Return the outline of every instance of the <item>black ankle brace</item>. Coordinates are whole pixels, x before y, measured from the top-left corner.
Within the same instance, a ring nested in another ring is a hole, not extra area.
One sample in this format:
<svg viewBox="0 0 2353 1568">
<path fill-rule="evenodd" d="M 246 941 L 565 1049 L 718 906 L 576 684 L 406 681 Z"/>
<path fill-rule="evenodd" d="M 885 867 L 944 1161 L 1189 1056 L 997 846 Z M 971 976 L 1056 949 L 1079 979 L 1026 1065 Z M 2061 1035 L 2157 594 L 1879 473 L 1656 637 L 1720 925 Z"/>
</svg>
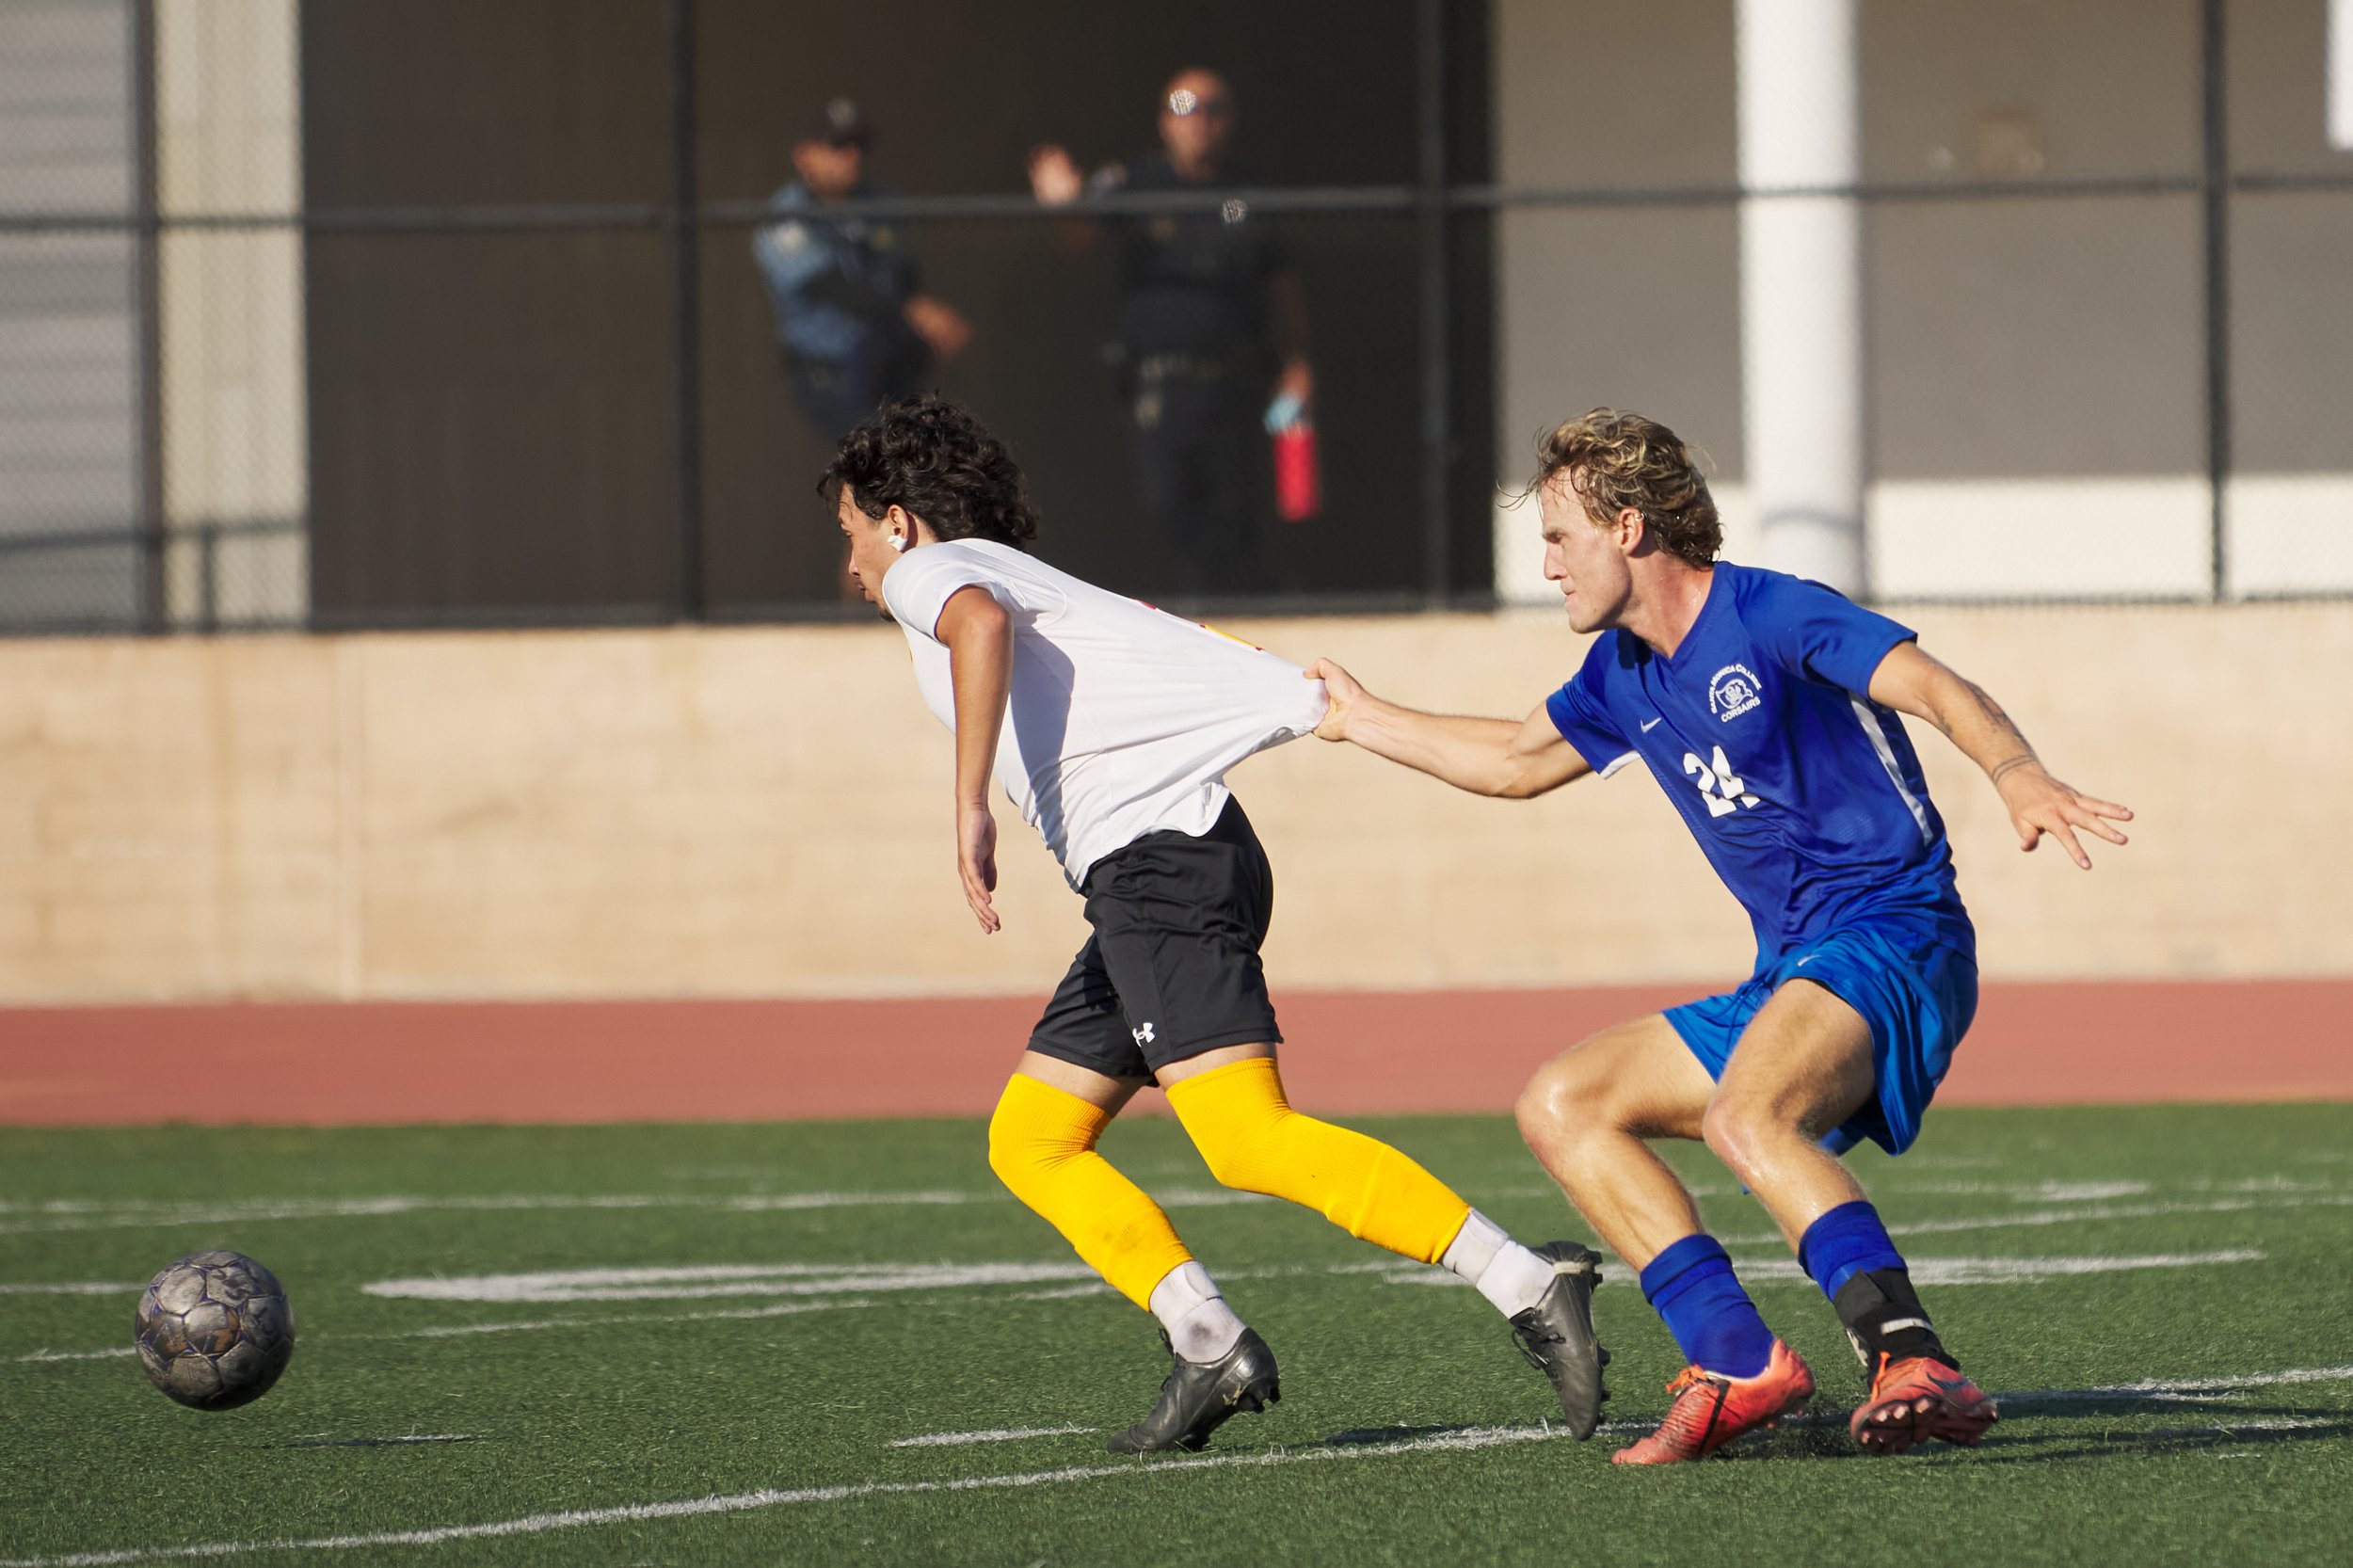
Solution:
<svg viewBox="0 0 2353 1568">
<path fill-rule="evenodd" d="M 1881 1270 L 1853 1275 L 1840 1287 L 1833 1304 L 1867 1376 L 1876 1374 L 1882 1355 L 1897 1360 L 1925 1355 L 1959 1370 L 1959 1363 L 1945 1352 L 1904 1270 Z"/>
</svg>

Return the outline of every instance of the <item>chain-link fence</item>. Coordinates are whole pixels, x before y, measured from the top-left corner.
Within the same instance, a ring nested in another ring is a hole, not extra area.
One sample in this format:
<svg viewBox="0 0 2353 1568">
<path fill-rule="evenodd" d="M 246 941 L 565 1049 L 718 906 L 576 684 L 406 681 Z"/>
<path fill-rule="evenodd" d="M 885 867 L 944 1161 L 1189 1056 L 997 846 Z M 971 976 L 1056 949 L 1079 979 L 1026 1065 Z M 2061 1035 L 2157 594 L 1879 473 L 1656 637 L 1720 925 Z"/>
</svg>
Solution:
<svg viewBox="0 0 2353 1568">
<path fill-rule="evenodd" d="M 815 482 L 833 439 L 755 248 L 829 99 L 856 98 L 880 186 L 799 224 L 801 245 L 856 222 L 970 326 L 970 344 L 917 377 L 977 409 L 1021 458 L 1045 520 L 1041 552 L 1086 577 L 1168 602 L 1291 610 L 1482 604 L 1541 596 L 1529 518 L 1500 504 L 1541 426 L 1604 402 L 1661 416 L 1709 455 L 1733 555 L 1758 558 L 1744 399 L 1733 0 L 1664 0 L 1652 8 L 1402 0 L 1270 9 L 1231 0 L 1112 20 L 1075 0 L 986 8 L 915 0 L 881 23 L 730 0 L 0 0 L 0 631 L 107 632 L 856 616 Z M 2337 300 L 2353 235 L 2353 152 L 2330 138 L 2323 43 L 2334 0 L 1986 1 L 1941 8 L 1862 0 L 1860 204 L 1868 590 L 1881 600 L 2219 599 L 2353 593 L 2353 314 Z M 1322 492 L 1310 516 L 1284 521 L 1265 412 L 1283 352 L 1224 356 L 1137 351 L 1131 253 L 1203 222 L 1258 242 L 1304 301 Z M 1082 169 L 1136 161 L 1173 69 L 1220 63 L 1244 113 L 1235 173 L 1200 191 L 1122 190 L 1048 211 L 1029 194 L 1023 166 L 1038 142 L 1066 143 Z"/>
</svg>

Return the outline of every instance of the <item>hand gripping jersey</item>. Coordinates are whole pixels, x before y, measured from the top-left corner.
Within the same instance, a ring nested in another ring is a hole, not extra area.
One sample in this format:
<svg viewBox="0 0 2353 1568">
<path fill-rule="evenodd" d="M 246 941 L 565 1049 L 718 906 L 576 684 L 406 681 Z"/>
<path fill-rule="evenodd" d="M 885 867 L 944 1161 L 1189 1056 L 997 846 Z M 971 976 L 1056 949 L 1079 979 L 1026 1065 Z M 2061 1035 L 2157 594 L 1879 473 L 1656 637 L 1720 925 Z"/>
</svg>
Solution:
<svg viewBox="0 0 2353 1568">
<path fill-rule="evenodd" d="M 1605 775 L 1639 758 L 1664 788 L 1720 876 L 1751 915 L 1762 974 L 1779 955 L 1858 920 L 1896 918 L 1925 924 L 1968 952 L 1975 938 L 1958 894 L 1944 824 L 1929 797 L 1916 755 L 1896 712 L 1868 699 L 1867 683 L 1881 660 L 1913 632 L 1820 584 L 1773 571 L 1719 563 L 1700 616 L 1671 659 L 1620 629 L 1600 635 L 1578 671 L 1546 704 L 1555 727 L 1589 763 Z"/>
<path fill-rule="evenodd" d="M 883 600 L 906 635 L 924 703 L 945 726 L 955 728 L 951 660 L 935 629 L 951 596 L 968 585 L 984 588 L 1009 612 L 1015 628 L 1011 692 L 994 770 L 1007 795 L 1054 852 L 1075 889 L 1095 862 L 1149 832 L 1170 828 L 1197 838 L 1210 831 L 1226 801 L 1225 771 L 1257 751 L 1310 733 L 1327 710 L 1323 683 L 1304 679 L 1301 667 L 1209 629 L 1082 582 L 1000 542 L 968 539 L 921 545 L 896 561 L 883 578 Z"/>
</svg>

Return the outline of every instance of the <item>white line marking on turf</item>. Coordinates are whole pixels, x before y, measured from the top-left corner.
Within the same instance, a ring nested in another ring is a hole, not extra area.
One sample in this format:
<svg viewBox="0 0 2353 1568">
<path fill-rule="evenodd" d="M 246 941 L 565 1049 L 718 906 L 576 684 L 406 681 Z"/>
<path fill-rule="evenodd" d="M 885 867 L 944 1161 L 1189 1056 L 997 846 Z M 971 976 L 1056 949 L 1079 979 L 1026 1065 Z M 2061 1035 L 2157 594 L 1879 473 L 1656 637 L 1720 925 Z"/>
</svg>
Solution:
<svg viewBox="0 0 2353 1568">
<path fill-rule="evenodd" d="M 369 1339 L 441 1338 L 569 1328 L 771 1319 L 824 1311 L 870 1308 L 879 1304 L 868 1300 L 849 1299 L 778 1304 L 763 1307 L 666 1314 L 605 1315 L 426 1327 L 363 1336 Z M 40 1351 L 13 1358 L 20 1363 L 88 1360 L 135 1355 L 136 1347 L 126 1346 L 99 1350 L 66 1352 Z M 331 1338 L 337 1336 L 314 1335 L 311 1338 Z"/>
<path fill-rule="evenodd" d="M 1026 1300 L 1096 1293 L 1102 1283 L 1090 1268 L 1075 1262 L 801 1264 L 797 1263 L 614 1267 L 500 1274 L 395 1278 L 368 1283 L 362 1291 L 380 1298 L 477 1303 L 559 1303 L 705 1299 L 732 1296 L 809 1297 L 1067 1282 L 1067 1288 L 1025 1293 Z M 2209 1267 L 2260 1261 L 2265 1255 L 2250 1248 L 2201 1253 L 2043 1257 L 1913 1257 L 1910 1266 L 1917 1283 L 1937 1285 L 2027 1283 L 2049 1278 L 2147 1269 Z M 1444 1270 L 1403 1268 L 1392 1261 L 1297 1270 L 1303 1273 L 1368 1273 L 1395 1285 L 1450 1286 L 1461 1282 Z M 1741 1262 L 1742 1275 L 1757 1282 L 1801 1282 L 1806 1278 L 1793 1259 L 1767 1258 Z M 1265 1277 L 1292 1271 L 1237 1271 L 1228 1279 Z M 489 1332 L 488 1324 L 462 1332 Z"/>
<path fill-rule="evenodd" d="M 939 1191 L 888 1192 L 821 1192 L 770 1194 L 503 1194 L 440 1196 L 398 1194 L 337 1198 L 269 1198 L 216 1202 L 56 1199 L 32 1203 L 0 1202 L 0 1234 L 130 1227 L 398 1216 L 419 1213 L 648 1209 L 672 1208 L 752 1213 L 869 1207 L 956 1205 L 1012 1201 L 1008 1193 Z"/>
<path fill-rule="evenodd" d="M 472 1442 L 482 1440 L 485 1434 L 409 1434 L 377 1437 L 339 1437 L 326 1433 L 315 1433 L 293 1440 L 286 1446 L 296 1448 L 336 1447 L 387 1447 Z"/>
<path fill-rule="evenodd" d="M 2266 1255 L 2252 1249 L 2232 1249 L 2205 1253 L 2137 1255 L 2104 1256 L 1909 1258 L 1909 1272 L 1915 1284 L 1936 1286 L 2038 1283 L 2047 1279 L 2139 1270 L 2213 1267 L 2262 1261 Z M 1736 1264 L 1739 1276 L 1753 1283 L 1812 1283 L 1794 1259 L 1783 1257 Z"/>
<path fill-rule="evenodd" d="M 902 1448 L 994 1443 L 1048 1436 L 1089 1433 L 1099 1429 L 1078 1425 L 1064 1425 L 1052 1427 L 1018 1429 L 999 1429 L 972 1432 L 934 1433 L 894 1440 L 889 1446 Z"/>
<path fill-rule="evenodd" d="M 0 1283 L 0 1295 L 39 1294 L 72 1295 L 97 1295 L 138 1294 L 145 1287 L 136 1283 L 84 1282 L 24 1283 Z"/>
<path fill-rule="evenodd" d="M 1098 1279 L 1092 1268 L 1074 1263 L 1030 1263 L 822 1265 L 795 1264 L 611 1268 L 469 1276 L 396 1278 L 366 1284 L 362 1291 L 373 1296 L 401 1299 L 478 1302 L 555 1303 L 580 1301 L 674 1300 L 752 1295 L 828 1295 Z"/>
<path fill-rule="evenodd" d="M 2139 1396 L 2172 1397 L 2219 1393 L 2303 1384 L 2353 1381 L 2353 1364 L 2326 1368 L 2291 1369 L 2275 1373 L 2189 1379 L 2151 1380 L 2083 1389 L 2049 1389 L 2007 1393 L 1998 1396 L 2002 1401 L 2024 1402 Z"/>
<path fill-rule="evenodd" d="M 459 1325 L 432 1326 L 369 1337 L 401 1337 L 436 1338 L 579 1327 L 762 1320 L 823 1311 L 869 1308 L 878 1304 L 868 1300 L 846 1300 L 788 1303 L 763 1307 L 652 1315 L 605 1315 Z"/>
<path fill-rule="evenodd" d="M 1567 1432 L 1545 1425 L 1533 1428 L 1473 1428 L 1387 1443 L 1245 1454 L 1204 1455 L 939 1480 L 873 1481 L 787 1490 L 772 1489 L 676 1501 L 533 1514 L 512 1519 L 403 1531 L 277 1540 L 216 1542 L 185 1546 L 129 1548 L 0 1560 L 0 1568 L 102 1568 L 117 1563 L 246 1555 L 273 1551 L 338 1550 L 392 1545 L 432 1545 L 453 1541 L 515 1537 L 606 1524 L 637 1523 L 887 1496 L 1006 1490 L 1100 1480 L 1154 1478 L 1202 1470 L 1346 1461 L 1430 1452 L 1458 1452 L 1566 1438 Z M 2353 1379 L 2353 1365 L 2222 1379 L 2197 1379 L 2117 1386 L 2116 1392 L 2189 1391 L 2220 1386 L 2246 1387 Z M 2122 1434 L 2161 1440 L 2257 1430 L 2292 1430 L 2305 1425 L 2302 1418 L 2283 1417 Z M 2054 1397 L 2082 1398 L 2104 1390 L 2047 1391 Z M 1612 1423 L 1605 1431 L 1636 1430 L 1647 1422 Z M 2003 1393 L 1997 1400 L 2026 1400 L 2038 1396 Z"/>
<path fill-rule="evenodd" d="M 220 1542 L 176 1547 L 133 1548 L 0 1560 L 0 1568 L 93 1568 L 136 1561 L 232 1556 L 272 1551 L 335 1550 L 391 1545 L 431 1545 L 447 1542 L 530 1535 L 581 1527 L 749 1512 L 782 1506 L 850 1500 L 879 1496 L 1004 1490 L 1099 1480 L 1153 1478 L 1209 1469 L 1278 1466 L 1315 1462 L 1338 1462 L 1427 1452 L 1457 1452 L 1565 1438 L 1566 1430 L 1539 1427 L 1465 1429 L 1390 1443 L 1248 1454 L 1215 1454 L 941 1480 L 873 1481 L 787 1490 L 773 1489 L 666 1502 L 534 1514 L 507 1520 L 402 1531 L 265 1541 Z"/>
<path fill-rule="evenodd" d="M 1986 1229 L 2034 1227 L 2071 1224 L 2201 1214 L 2353 1206 L 2353 1193 L 2286 1195 L 2270 1199 L 2240 1198 L 2190 1203 L 2173 1202 L 2135 1205 L 2101 1205 L 2006 1214 L 1899 1222 L 1889 1227 L 1898 1240 L 1928 1234 L 1947 1234 Z M 1760 1245 L 1783 1241 L 1777 1232 L 1718 1237 L 1724 1245 Z"/>
</svg>

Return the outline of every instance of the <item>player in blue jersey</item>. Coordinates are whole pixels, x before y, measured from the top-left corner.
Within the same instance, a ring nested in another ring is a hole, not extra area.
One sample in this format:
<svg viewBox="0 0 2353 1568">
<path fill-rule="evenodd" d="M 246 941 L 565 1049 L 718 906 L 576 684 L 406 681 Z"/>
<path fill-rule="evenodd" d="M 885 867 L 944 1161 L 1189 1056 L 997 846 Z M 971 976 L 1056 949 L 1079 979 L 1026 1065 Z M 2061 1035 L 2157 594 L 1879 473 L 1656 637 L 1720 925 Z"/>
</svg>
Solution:
<svg viewBox="0 0 2353 1568">
<path fill-rule="evenodd" d="M 1633 1464 L 1697 1459 L 1803 1406 L 1814 1388 L 1806 1365 L 1766 1327 L 1685 1188 L 1646 1144 L 1655 1138 L 1703 1139 L 1768 1209 L 1844 1323 L 1872 1384 L 1849 1429 L 1867 1451 L 1898 1453 L 1926 1436 L 1974 1445 L 1998 1414 L 1942 1344 L 1877 1213 L 1837 1155 L 1865 1138 L 1901 1154 L 1970 1022 L 1977 998 L 1974 931 L 1956 891 L 1946 837 L 1898 713 L 1928 721 L 1988 774 L 2027 851 L 2047 834 L 2089 870 L 2078 831 L 2121 845 L 2126 808 L 2083 795 L 2054 777 L 1995 701 L 1917 647 L 1912 632 L 1816 583 L 1715 560 L 1721 535 L 1706 485 L 1673 432 L 1641 416 L 1598 408 L 1544 439 L 1537 478 L 1548 579 L 1561 584 L 1573 630 L 1600 632 L 1576 676 L 1522 721 L 1428 714 L 1378 699 L 1328 660 L 1306 671 L 1326 682 L 1331 707 L 1319 730 L 1478 793 L 1523 799 L 1641 760 L 1666 791 L 1718 872 L 1750 913 L 1759 948 L 1754 974 L 1736 990 L 1605 1030 L 1545 1064 L 1520 1096 L 1518 1123 L 1533 1152 L 1603 1238 L 1632 1266 L 1689 1362 L 1660 1430 L 1614 1456 Z"/>
</svg>

